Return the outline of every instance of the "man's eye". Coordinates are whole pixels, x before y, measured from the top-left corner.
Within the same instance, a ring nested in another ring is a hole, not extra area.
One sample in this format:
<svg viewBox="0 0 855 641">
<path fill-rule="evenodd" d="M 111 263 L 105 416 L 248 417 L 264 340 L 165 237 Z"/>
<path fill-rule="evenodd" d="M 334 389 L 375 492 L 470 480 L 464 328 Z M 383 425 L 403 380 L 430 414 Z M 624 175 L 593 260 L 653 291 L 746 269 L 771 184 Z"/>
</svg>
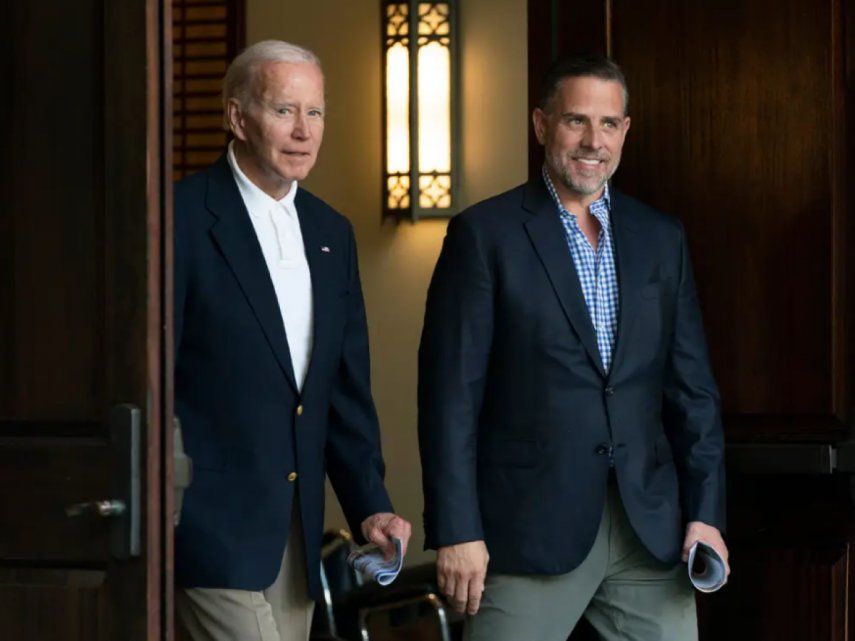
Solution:
<svg viewBox="0 0 855 641">
<path fill-rule="evenodd" d="M 606 128 L 613 129 L 617 127 L 617 123 L 613 121 L 607 121 L 603 124 Z"/>
<path fill-rule="evenodd" d="M 319 110 L 310 110 L 308 115 L 315 117 L 321 117 L 323 116 L 323 112 Z"/>
<path fill-rule="evenodd" d="M 291 113 L 291 108 L 287 107 L 285 107 L 277 109 L 277 113 L 281 114 L 282 115 L 286 115 Z"/>
</svg>

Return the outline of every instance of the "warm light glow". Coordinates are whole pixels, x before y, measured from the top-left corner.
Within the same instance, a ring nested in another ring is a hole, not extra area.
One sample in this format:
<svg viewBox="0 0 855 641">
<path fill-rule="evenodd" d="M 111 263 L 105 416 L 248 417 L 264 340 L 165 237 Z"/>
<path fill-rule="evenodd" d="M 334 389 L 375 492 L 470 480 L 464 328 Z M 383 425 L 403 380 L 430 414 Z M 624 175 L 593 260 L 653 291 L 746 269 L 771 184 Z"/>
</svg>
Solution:
<svg viewBox="0 0 855 641">
<path fill-rule="evenodd" d="M 426 209 L 431 208 L 445 209 L 450 207 L 452 203 L 451 198 L 451 178 L 449 175 L 429 176 L 420 176 L 419 183 L 419 202 L 421 207 Z"/>
<path fill-rule="evenodd" d="M 448 47 L 435 41 L 418 48 L 418 118 L 419 140 L 419 173 L 436 172 L 446 173 L 451 171 L 451 110 L 450 89 L 451 77 L 450 54 Z"/>
<path fill-rule="evenodd" d="M 386 52 L 386 142 L 387 174 L 410 172 L 409 87 L 409 53 L 405 45 L 399 42 L 391 46 Z"/>
<path fill-rule="evenodd" d="M 410 205 L 410 197 L 409 193 L 410 187 L 410 178 L 406 175 L 387 176 L 387 207 L 390 209 L 407 209 Z"/>
<path fill-rule="evenodd" d="M 456 112 L 456 91 L 451 87 L 454 66 L 452 58 L 454 7 L 449 1 L 429 2 L 414 0 L 386 0 L 383 31 L 385 74 L 385 123 L 385 212 L 406 213 L 415 220 L 422 216 L 447 216 L 452 212 L 452 195 L 456 187 L 452 140 L 453 116 Z"/>
</svg>

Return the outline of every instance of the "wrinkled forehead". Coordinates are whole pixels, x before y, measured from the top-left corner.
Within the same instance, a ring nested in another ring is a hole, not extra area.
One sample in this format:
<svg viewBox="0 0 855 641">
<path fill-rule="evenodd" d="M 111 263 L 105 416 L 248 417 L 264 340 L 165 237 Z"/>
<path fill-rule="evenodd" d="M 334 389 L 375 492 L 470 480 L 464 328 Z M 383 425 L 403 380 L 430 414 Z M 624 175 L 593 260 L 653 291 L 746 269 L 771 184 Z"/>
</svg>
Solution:
<svg viewBox="0 0 855 641">
<path fill-rule="evenodd" d="M 320 67 L 313 62 L 290 62 L 270 60 L 261 62 L 256 66 L 252 73 L 250 90 L 253 97 L 257 99 L 281 97 L 287 95 L 304 100 L 324 103 L 324 76 Z"/>
</svg>

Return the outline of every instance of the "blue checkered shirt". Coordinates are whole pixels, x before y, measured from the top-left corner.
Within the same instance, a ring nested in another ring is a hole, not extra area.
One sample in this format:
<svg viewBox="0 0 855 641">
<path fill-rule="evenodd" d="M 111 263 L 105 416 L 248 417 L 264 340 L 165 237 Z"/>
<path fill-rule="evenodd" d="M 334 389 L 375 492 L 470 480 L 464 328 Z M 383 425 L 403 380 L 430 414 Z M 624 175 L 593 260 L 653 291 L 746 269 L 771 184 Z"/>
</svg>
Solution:
<svg viewBox="0 0 855 641">
<path fill-rule="evenodd" d="M 590 213 L 601 223 L 596 252 L 592 247 L 578 224 L 576 216 L 564 208 L 545 167 L 542 171 L 545 183 L 558 209 L 565 230 L 566 238 L 581 286 L 586 304 L 596 335 L 598 347 L 605 372 L 609 371 L 616 336 L 619 305 L 619 290 L 614 255 L 614 247 L 609 213 L 610 205 L 609 188 L 607 182 L 602 197 L 590 205 Z"/>
</svg>

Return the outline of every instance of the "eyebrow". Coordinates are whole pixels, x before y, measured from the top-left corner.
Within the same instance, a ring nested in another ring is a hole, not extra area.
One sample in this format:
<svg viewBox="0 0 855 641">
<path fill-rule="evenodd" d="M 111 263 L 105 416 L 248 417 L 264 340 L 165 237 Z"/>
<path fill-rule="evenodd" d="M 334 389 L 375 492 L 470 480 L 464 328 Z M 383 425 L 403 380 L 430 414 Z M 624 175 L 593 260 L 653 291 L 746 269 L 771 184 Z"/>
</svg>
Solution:
<svg viewBox="0 0 855 641">
<path fill-rule="evenodd" d="M 300 106 L 299 103 L 292 101 L 279 101 L 273 100 L 269 103 L 275 108 L 281 108 L 286 107 L 297 108 Z M 306 106 L 306 110 L 316 110 L 325 111 L 325 105 L 310 105 L 312 104 Z"/>
<path fill-rule="evenodd" d="M 579 118 L 588 121 L 592 119 L 588 115 L 581 113 L 570 111 L 562 113 L 561 117 L 562 119 Z M 600 118 L 600 122 L 616 122 L 618 123 L 624 120 L 624 116 L 604 116 Z"/>
</svg>

